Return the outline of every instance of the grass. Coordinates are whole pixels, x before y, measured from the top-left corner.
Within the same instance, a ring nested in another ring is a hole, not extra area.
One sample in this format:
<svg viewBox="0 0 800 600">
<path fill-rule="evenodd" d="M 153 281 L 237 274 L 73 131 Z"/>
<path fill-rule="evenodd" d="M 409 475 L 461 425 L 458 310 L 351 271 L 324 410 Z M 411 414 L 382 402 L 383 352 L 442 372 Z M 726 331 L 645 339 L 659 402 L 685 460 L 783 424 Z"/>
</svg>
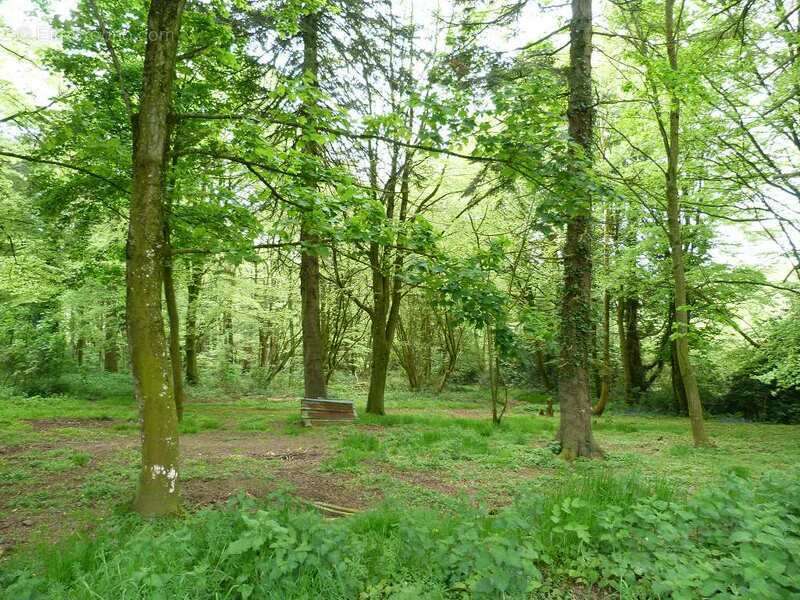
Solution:
<svg viewBox="0 0 800 600">
<path fill-rule="evenodd" d="M 76 536 L 58 546 L 42 545 L 14 558 L 0 574 L 0 598 L 38 597 L 44 593 L 51 599 L 116 598 L 429 598 L 587 598 L 580 590 L 603 590 L 608 596 L 621 598 L 696 597 L 702 596 L 779 598 L 793 597 L 800 589 L 792 575 L 800 565 L 800 532 L 796 527 L 800 514 L 800 472 L 770 476 L 760 484 L 729 476 L 718 489 L 687 498 L 660 484 L 649 484 L 633 473 L 621 478 L 606 470 L 586 473 L 572 472 L 546 493 L 533 492 L 497 512 L 455 501 L 450 510 L 402 506 L 388 502 L 348 518 L 329 521 L 284 497 L 260 501 L 239 497 L 222 509 L 206 510 L 178 519 L 145 522 L 130 514 L 115 514 L 91 536 Z M 347 447 L 369 450 L 375 443 L 350 435 Z"/>
<path fill-rule="evenodd" d="M 353 389 L 336 390 L 338 397 L 355 397 L 360 416 L 353 425 L 305 429 L 299 423 L 297 402 L 291 390 L 273 395 L 207 397 L 194 391 L 181 427 L 184 442 L 182 474 L 188 506 L 225 502 L 246 481 L 260 483 L 263 489 L 292 489 L 303 498 L 356 507 L 395 506 L 412 512 L 434 509 L 450 516 L 479 507 L 492 513 L 510 506 L 524 507 L 549 523 L 567 499 L 578 498 L 587 505 L 565 505 L 590 533 L 600 526 L 595 518 L 599 507 L 628 505 L 639 496 L 681 502 L 732 477 L 756 481 L 769 470 L 789 472 L 800 459 L 800 427 L 708 421 L 708 430 L 718 447 L 710 449 L 693 448 L 687 419 L 611 414 L 594 420 L 595 436 L 608 455 L 605 460 L 564 463 L 550 449 L 558 419 L 540 416 L 528 407 L 544 401 L 540 394 L 518 395 L 520 401 L 499 427 L 492 424 L 485 391 L 469 388 L 437 396 L 390 390 L 387 395 L 387 416 L 362 415 L 360 398 Z M 138 412 L 132 398 L 119 395 L 91 400 L 71 395 L 45 398 L 0 398 L 0 522 L 2 556 L 39 556 L 32 545 L 35 539 L 54 541 L 94 531 L 102 520 L 124 519 L 138 476 Z M 555 535 L 549 525 L 537 527 L 537 544 L 545 544 L 545 536 Z M 143 523 L 129 525 L 134 538 L 146 529 Z M 390 591 L 377 588 L 372 597 L 389 597 Z M 580 531 L 570 533 L 570 543 L 578 544 Z M 535 508 L 526 504 L 528 498 L 537 498 Z"/>
<path fill-rule="evenodd" d="M 184 417 L 181 422 L 179 428 L 181 434 L 191 434 L 203 431 L 208 431 L 220 429 L 222 428 L 222 422 L 214 417 L 189 414 Z"/>
</svg>

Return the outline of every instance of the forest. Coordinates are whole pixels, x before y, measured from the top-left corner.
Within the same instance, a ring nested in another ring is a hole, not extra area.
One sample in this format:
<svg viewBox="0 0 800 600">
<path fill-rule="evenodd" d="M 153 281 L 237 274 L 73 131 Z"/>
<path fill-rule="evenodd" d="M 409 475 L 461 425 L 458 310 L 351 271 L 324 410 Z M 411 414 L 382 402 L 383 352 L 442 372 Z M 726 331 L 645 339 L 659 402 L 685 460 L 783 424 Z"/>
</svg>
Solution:
<svg viewBox="0 0 800 600">
<path fill-rule="evenodd" d="M 792 0 L 0 0 L 0 599 L 591 599 L 800 598 L 800 6 Z"/>
</svg>

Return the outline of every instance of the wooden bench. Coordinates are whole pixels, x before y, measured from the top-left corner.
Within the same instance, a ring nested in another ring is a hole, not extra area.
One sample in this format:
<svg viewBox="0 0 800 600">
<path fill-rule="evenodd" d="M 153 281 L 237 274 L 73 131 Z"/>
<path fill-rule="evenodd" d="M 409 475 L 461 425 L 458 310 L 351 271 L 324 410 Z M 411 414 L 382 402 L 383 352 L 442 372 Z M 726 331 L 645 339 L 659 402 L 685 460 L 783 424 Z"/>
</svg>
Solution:
<svg viewBox="0 0 800 600">
<path fill-rule="evenodd" d="M 304 398 L 301 402 L 301 419 L 304 426 L 311 426 L 315 424 L 344 423 L 353 421 L 357 416 L 353 402 L 349 400 L 319 399 L 314 399 Z"/>
</svg>

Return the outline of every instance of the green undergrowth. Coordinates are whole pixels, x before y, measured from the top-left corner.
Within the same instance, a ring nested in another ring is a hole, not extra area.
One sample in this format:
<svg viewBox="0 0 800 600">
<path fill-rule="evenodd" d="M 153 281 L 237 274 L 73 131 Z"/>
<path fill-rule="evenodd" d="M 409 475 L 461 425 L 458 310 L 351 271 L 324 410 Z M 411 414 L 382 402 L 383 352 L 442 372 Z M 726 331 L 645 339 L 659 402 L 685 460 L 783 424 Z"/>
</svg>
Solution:
<svg viewBox="0 0 800 600">
<path fill-rule="evenodd" d="M 620 477 L 605 472 L 575 473 L 544 493 L 529 493 L 499 512 L 463 504 L 446 511 L 400 509 L 387 504 L 349 518 L 328 521 L 282 497 L 260 502 L 240 496 L 221 510 L 205 510 L 180 519 L 145 522 L 130 514 L 114 516 L 90 537 L 73 538 L 60 545 L 35 548 L 5 564 L 0 579 L 0 599 L 165 598 L 338 598 L 342 599 L 565 598 L 576 586 L 604 591 L 619 598 L 791 598 L 800 592 L 800 472 L 770 473 L 756 481 L 730 475 L 719 484 L 686 498 L 634 476 Z M 364 436 L 351 444 L 369 449 L 374 443 Z"/>
<path fill-rule="evenodd" d="M 339 442 L 339 451 L 325 463 L 326 470 L 355 472 L 369 468 L 364 461 L 378 461 L 405 470 L 426 470 L 447 469 L 457 464 L 469 463 L 491 467 L 514 469 L 539 466 L 553 466 L 558 463 L 552 452 L 543 445 L 552 440 L 555 424 L 554 420 L 539 420 L 522 416 L 507 418 L 499 427 L 487 420 L 420 414 L 402 414 L 379 417 L 367 416 L 359 418 L 359 423 L 368 427 L 346 435 Z M 380 425 L 380 434 L 376 431 Z"/>
<path fill-rule="evenodd" d="M 198 416 L 191 414 L 189 414 L 184 416 L 179 425 L 180 434 L 188 434 L 197 433 L 203 431 L 216 430 L 222 428 L 222 423 L 218 418 L 203 416 Z"/>
</svg>

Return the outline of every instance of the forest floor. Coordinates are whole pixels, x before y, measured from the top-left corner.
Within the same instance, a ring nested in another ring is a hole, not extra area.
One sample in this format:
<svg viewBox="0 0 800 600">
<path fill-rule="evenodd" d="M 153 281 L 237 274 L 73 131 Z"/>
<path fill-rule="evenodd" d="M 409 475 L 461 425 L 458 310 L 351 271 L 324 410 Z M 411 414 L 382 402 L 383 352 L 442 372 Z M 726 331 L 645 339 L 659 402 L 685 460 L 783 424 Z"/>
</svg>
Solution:
<svg viewBox="0 0 800 600">
<path fill-rule="evenodd" d="M 800 427 L 709 421 L 708 429 L 717 446 L 712 449 L 693 449 L 687 418 L 610 415 L 595 419 L 596 437 L 606 453 L 606 459 L 565 464 L 554 455 L 550 446 L 558 419 L 538 415 L 539 405 L 515 403 L 499 428 L 491 425 L 489 408 L 483 394 L 473 391 L 434 397 L 430 395 L 389 394 L 386 417 L 363 416 L 351 425 L 305 428 L 300 425 L 297 401 L 281 398 L 252 396 L 189 402 L 181 428 L 182 492 L 187 510 L 222 503 L 241 493 L 261 498 L 275 492 L 287 492 L 311 504 L 323 503 L 359 510 L 379 504 L 447 509 L 465 499 L 491 508 L 504 506 L 530 491 L 548 489 L 573 472 L 603 470 L 627 474 L 634 473 L 649 482 L 690 493 L 697 484 L 705 486 L 731 473 L 754 478 L 769 470 L 783 470 L 800 463 Z M 23 547 L 54 542 L 76 532 L 89 532 L 116 511 L 123 510 L 133 497 L 138 471 L 137 409 L 131 398 L 85 399 L 60 397 L 0 402 L 0 559 Z"/>
</svg>

